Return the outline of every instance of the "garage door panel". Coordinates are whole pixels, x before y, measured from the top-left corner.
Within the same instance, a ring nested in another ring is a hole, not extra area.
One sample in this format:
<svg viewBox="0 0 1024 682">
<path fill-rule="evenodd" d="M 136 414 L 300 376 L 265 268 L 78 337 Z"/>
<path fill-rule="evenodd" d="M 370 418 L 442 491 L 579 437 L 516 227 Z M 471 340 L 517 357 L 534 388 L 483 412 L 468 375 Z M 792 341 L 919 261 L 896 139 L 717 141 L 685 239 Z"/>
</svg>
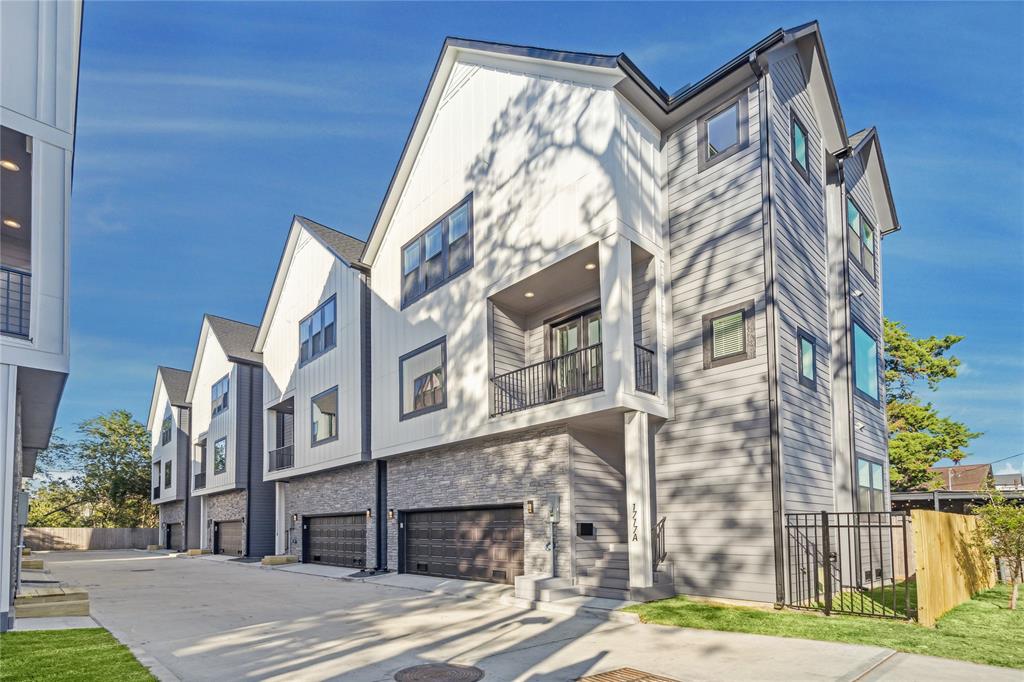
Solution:
<svg viewBox="0 0 1024 682">
<path fill-rule="evenodd" d="M 334 516 L 312 517 L 305 520 L 303 529 L 307 551 L 303 558 L 305 562 L 357 568 L 365 568 L 366 540 L 366 522 L 363 514 L 350 514 Z"/>
<path fill-rule="evenodd" d="M 405 518 L 405 571 L 411 573 L 513 584 L 515 576 L 523 574 L 523 515 L 521 507 L 508 508 L 432 511 L 408 513 Z"/>
<path fill-rule="evenodd" d="M 219 521 L 216 528 L 217 536 L 216 549 L 217 553 L 238 556 L 243 556 L 244 539 L 243 526 L 242 521 Z"/>
</svg>

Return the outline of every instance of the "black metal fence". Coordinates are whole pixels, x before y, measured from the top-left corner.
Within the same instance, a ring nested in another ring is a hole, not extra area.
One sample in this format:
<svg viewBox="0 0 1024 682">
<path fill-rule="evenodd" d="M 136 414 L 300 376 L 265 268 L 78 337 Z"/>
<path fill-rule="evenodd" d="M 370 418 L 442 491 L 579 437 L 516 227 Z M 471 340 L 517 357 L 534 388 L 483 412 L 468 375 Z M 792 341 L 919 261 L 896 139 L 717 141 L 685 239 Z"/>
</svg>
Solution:
<svg viewBox="0 0 1024 682">
<path fill-rule="evenodd" d="M 500 415 L 570 398 L 599 390 L 603 387 L 603 361 L 601 343 L 581 349 L 521 368 L 493 378 L 494 392 L 494 415 Z"/>
<path fill-rule="evenodd" d="M 205 472 L 202 472 L 194 474 L 194 489 L 198 490 L 206 488 L 206 476 Z"/>
<path fill-rule="evenodd" d="M 665 527 L 666 517 L 662 517 L 657 523 L 653 530 L 654 549 L 653 566 L 656 571 L 667 555 L 665 531 Z"/>
<path fill-rule="evenodd" d="M 29 273 L 6 267 L 0 267 L 0 332 L 25 337 L 29 335 L 31 289 L 31 277 Z"/>
<path fill-rule="evenodd" d="M 274 471 L 294 467 L 294 445 L 287 445 L 273 450 L 269 451 L 269 470 Z"/>
<path fill-rule="evenodd" d="M 910 517 L 902 512 L 860 512 L 840 513 L 786 513 L 787 585 L 787 605 L 793 608 L 819 610 L 827 614 L 845 614 L 903 619 L 916 618 L 916 594 L 910 576 Z"/>
<path fill-rule="evenodd" d="M 639 344 L 635 344 L 634 348 L 635 362 L 636 389 L 640 391 L 652 394 L 656 394 L 657 390 L 655 368 L 655 351 Z"/>
</svg>

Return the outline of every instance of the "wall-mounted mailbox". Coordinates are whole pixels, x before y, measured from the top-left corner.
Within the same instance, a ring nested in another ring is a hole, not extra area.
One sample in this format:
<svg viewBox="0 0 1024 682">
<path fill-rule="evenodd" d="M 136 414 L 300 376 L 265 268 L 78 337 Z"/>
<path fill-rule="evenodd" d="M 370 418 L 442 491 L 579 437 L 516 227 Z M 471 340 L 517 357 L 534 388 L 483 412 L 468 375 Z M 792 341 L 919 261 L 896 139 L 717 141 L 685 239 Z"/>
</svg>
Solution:
<svg viewBox="0 0 1024 682">
<path fill-rule="evenodd" d="M 560 515 L 560 496 L 556 494 L 548 495 L 549 523 L 555 524 L 559 523 Z"/>
</svg>

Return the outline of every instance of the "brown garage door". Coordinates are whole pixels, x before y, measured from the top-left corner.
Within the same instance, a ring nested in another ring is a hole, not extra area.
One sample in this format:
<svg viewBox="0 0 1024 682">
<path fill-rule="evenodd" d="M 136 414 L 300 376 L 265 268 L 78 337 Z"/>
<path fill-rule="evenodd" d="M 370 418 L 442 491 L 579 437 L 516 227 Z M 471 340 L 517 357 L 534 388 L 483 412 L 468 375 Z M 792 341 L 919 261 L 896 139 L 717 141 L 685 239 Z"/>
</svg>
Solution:
<svg viewBox="0 0 1024 682">
<path fill-rule="evenodd" d="M 241 521 L 222 521 L 216 523 L 216 544 L 215 542 L 216 553 L 238 556 L 242 556 L 243 550 L 243 526 Z"/>
<path fill-rule="evenodd" d="M 183 524 L 179 523 L 174 523 L 167 526 L 166 549 L 179 550 L 184 549 L 183 532 Z"/>
<path fill-rule="evenodd" d="M 504 508 L 468 509 L 412 512 L 406 514 L 404 532 L 405 543 L 404 572 L 444 577 L 513 584 L 516 576 L 524 573 L 524 524 L 522 506 Z"/>
<path fill-rule="evenodd" d="M 303 526 L 305 537 L 303 558 L 305 562 L 357 568 L 365 568 L 366 546 L 366 516 L 362 514 L 312 517 L 306 519 Z"/>
</svg>

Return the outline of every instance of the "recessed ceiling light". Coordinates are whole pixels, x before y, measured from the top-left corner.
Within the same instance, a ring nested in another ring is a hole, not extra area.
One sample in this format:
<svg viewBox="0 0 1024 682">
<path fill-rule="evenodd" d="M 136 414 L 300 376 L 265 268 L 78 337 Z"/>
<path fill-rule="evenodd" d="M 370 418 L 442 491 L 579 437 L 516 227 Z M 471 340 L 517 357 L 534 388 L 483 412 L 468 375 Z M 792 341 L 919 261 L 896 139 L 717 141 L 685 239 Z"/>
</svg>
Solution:
<svg viewBox="0 0 1024 682">
<path fill-rule="evenodd" d="M 585 269 L 588 270 L 593 270 L 597 267 L 595 263 L 589 262 L 585 264 Z"/>
<path fill-rule="evenodd" d="M 524 297 L 527 298 L 532 298 L 535 296 L 534 292 L 530 291 L 528 291 L 524 293 Z"/>
<path fill-rule="evenodd" d="M 15 220 L 10 218 L 4 218 L 2 222 L 6 226 L 15 229 L 21 228 L 21 224 Z"/>
<path fill-rule="evenodd" d="M 4 160 L 0 160 L 0 167 L 12 171 L 20 171 L 20 166 L 16 163 L 6 159 L 2 159 Z"/>
</svg>

